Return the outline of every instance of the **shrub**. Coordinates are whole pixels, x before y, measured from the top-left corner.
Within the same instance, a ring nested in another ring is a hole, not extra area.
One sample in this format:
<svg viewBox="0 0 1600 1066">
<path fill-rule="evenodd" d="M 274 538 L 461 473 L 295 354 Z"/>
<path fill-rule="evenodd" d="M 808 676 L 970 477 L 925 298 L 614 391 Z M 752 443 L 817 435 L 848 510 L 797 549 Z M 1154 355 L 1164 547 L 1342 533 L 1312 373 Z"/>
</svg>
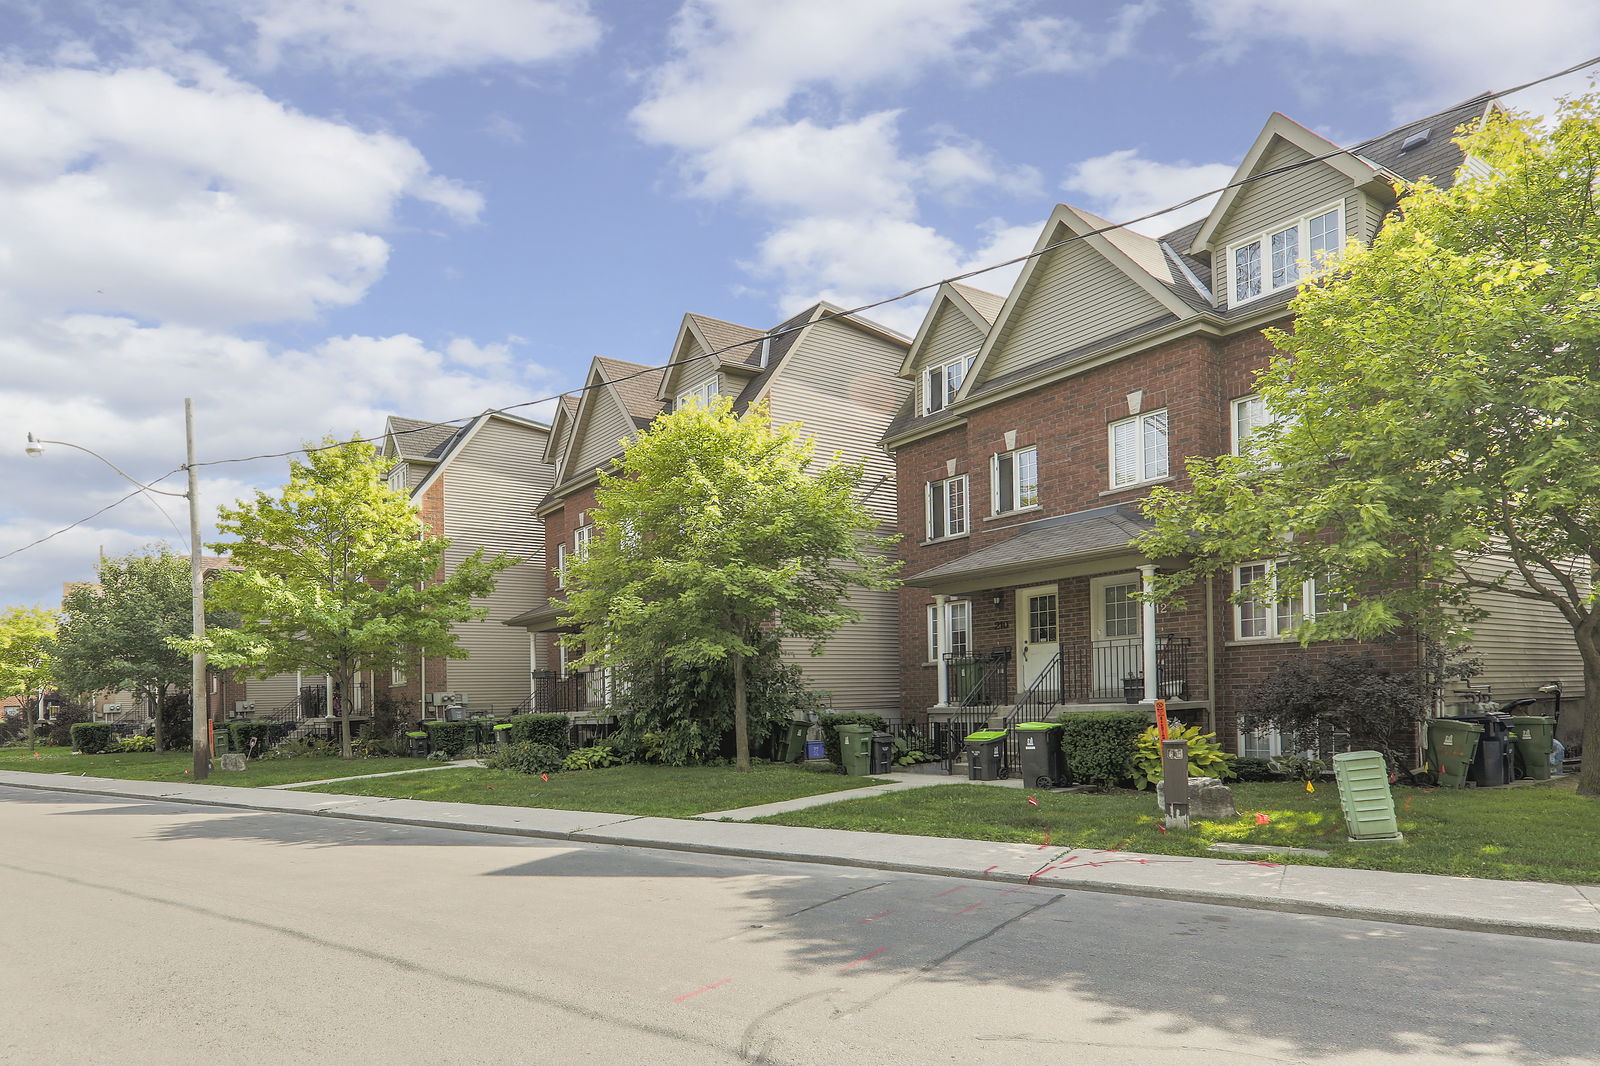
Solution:
<svg viewBox="0 0 1600 1066">
<path fill-rule="evenodd" d="M 561 751 L 552 745 L 532 742 L 518 742 L 499 747 L 485 759 L 485 766 L 491 769 L 512 771 L 527 774 L 553 773 L 562 770 L 564 763 L 564 757 Z"/>
<path fill-rule="evenodd" d="M 822 729 L 825 757 L 835 764 L 843 766 L 839 738 L 835 728 L 839 725 L 848 724 L 868 725 L 877 731 L 887 730 L 887 721 L 880 715 L 869 712 L 843 712 L 819 714 L 819 721 Z"/>
<path fill-rule="evenodd" d="M 1061 719 L 1063 752 L 1067 766 L 1075 780 L 1110 786 L 1129 780 L 1133 775 L 1133 761 L 1139 737 L 1149 725 L 1148 715 L 1139 711 L 1108 710 L 1063 714 Z"/>
<path fill-rule="evenodd" d="M 1235 757 L 1231 767 L 1237 779 L 1246 782 L 1270 781 L 1280 777 L 1279 773 L 1268 760 L 1246 757 Z"/>
<path fill-rule="evenodd" d="M 475 741 L 475 724 L 468 722 L 426 721 L 420 724 L 428 736 L 433 753 L 443 753 L 453 758 L 458 757 Z"/>
<path fill-rule="evenodd" d="M 70 725 L 70 740 L 73 749 L 84 754 L 97 754 L 106 752 L 112 743 L 113 731 L 110 724 L 80 722 Z"/>
<path fill-rule="evenodd" d="M 259 758 L 267 760 L 333 756 L 338 754 L 339 746 L 331 740 L 313 737 L 305 737 L 284 742 L 260 755 Z"/>
<path fill-rule="evenodd" d="M 192 747 L 192 719 L 188 693 L 169 693 L 161 702 L 160 711 L 163 742 L 168 750 L 180 749 L 186 750 Z"/>
<path fill-rule="evenodd" d="M 1327 765 L 1322 760 L 1302 755 L 1286 755 L 1275 758 L 1272 763 L 1293 780 L 1309 782 L 1319 778 L 1327 769 Z"/>
<path fill-rule="evenodd" d="M 567 754 L 563 762 L 562 769 L 576 771 L 603 768 L 622 764 L 625 760 L 616 755 L 611 746 L 602 744 L 576 749 Z"/>
<path fill-rule="evenodd" d="M 155 742 L 153 736 L 143 735 L 136 735 L 114 741 L 108 750 L 113 753 L 124 753 L 155 752 Z"/>
<path fill-rule="evenodd" d="M 1217 744 L 1214 733 L 1202 733 L 1197 726 L 1179 726 L 1169 729 L 1169 739 L 1189 741 L 1188 773 L 1190 777 L 1213 777 L 1225 780 L 1235 775 L 1231 765 L 1233 758 Z M 1135 786 L 1141 789 L 1150 788 L 1165 775 L 1157 729 L 1153 726 L 1148 728 L 1139 736 L 1135 752 L 1133 777 Z"/>
<path fill-rule="evenodd" d="M 536 713 L 515 715 L 509 720 L 512 727 L 509 740 L 514 743 L 532 743 L 549 745 L 563 751 L 567 751 L 570 720 L 566 714 Z"/>
<path fill-rule="evenodd" d="M 270 721 L 237 721 L 228 724 L 227 731 L 232 750 L 256 757 L 263 755 L 275 744 L 287 737 L 294 729 L 293 723 Z"/>
<path fill-rule="evenodd" d="M 52 711 L 50 722 L 42 728 L 47 732 L 48 744 L 65 747 L 76 744 L 71 729 L 78 724 L 92 723 L 92 715 L 88 712 L 71 705 L 62 704 Z"/>
</svg>

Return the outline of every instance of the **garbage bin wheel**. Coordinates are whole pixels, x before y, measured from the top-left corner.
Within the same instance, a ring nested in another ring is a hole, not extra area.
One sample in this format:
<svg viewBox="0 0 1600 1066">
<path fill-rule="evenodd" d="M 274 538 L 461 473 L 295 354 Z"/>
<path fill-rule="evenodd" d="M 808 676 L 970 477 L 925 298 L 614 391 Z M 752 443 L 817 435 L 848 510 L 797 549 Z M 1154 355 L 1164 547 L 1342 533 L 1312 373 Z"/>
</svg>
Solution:
<svg viewBox="0 0 1600 1066">
<path fill-rule="evenodd" d="M 1054 782 L 1050 777 L 1041 775 L 1036 778 L 1034 782 L 1035 787 L 1043 789 L 1054 787 Z"/>
<path fill-rule="evenodd" d="M 1418 787 L 1429 788 L 1437 785 L 1437 777 L 1431 772 L 1424 770 L 1413 773 L 1415 783 Z"/>
</svg>

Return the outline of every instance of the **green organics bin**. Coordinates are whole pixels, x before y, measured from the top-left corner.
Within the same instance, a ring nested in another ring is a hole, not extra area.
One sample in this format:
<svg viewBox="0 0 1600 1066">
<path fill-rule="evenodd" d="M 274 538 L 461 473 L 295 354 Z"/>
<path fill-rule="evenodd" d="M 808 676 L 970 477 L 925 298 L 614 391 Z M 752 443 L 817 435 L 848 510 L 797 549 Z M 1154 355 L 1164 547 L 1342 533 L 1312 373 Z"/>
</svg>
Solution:
<svg viewBox="0 0 1600 1066">
<path fill-rule="evenodd" d="M 1463 787 L 1484 730 L 1481 724 L 1453 719 L 1430 719 L 1427 724 L 1427 754 L 1429 767 L 1437 776 L 1441 785 L 1447 787 Z"/>
<path fill-rule="evenodd" d="M 834 727 L 840 739 L 841 762 L 846 773 L 853 776 L 870 776 L 871 768 L 873 727 L 869 725 L 851 724 L 844 724 Z"/>
<path fill-rule="evenodd" d="M 792 719 L 780 724 L 775 732 L 772 743 L 774 761 L 782 763 L 801 761 L 805 755 L 805 738 L 810 724 L 803 720 Z"/>
<path fill-rule="evenodd" d="M 1334 755 L 1334 771 L 1349 838 L 1353 841 L 1382 840 L 1397 841 L 1401 839 L 1388 777 L 1387 763 L 1381 753 L 1374 751 L 1360 751 Z"/>
<path fill-rule="evenodd" d="M 1553 747 L 1556 720 L 1552 717 L 1542 716 L 1513 716 L 1511 720 L 1514 735 L 1516 756 L 1526 778 L 1537 780 L 1547 780 L 1551 777 L 1550 758 Z"/>
</svg>

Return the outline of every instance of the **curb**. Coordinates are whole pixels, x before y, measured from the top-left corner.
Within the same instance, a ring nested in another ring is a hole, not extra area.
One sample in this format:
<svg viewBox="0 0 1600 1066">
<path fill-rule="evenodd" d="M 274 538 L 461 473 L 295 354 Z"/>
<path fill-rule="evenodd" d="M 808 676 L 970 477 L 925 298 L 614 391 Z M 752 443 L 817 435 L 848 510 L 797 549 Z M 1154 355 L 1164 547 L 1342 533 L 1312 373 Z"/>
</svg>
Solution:
<svg viewBox="0 0 1600 1066">
<path fill-rule="evenodd" d="M 231 800 L 178 796 L 154 796 L 112 789 L 69 788 L 57 783 L 4 781 L 0 786 L 38 791 L 295 815 L 527 838 L 844 867 L 899 873 L 951 877 L 984 883 L 1002 883 L 1265 911 L 1581 943 L 1600 943 L 1600 928 L 1477 916 L 1428 914 L 1378 906 L 1242 896 L 1221 891 L 1031 876 L 1006 872 L 991 874 L 931 864 L 825 854 L 781 851 L 772 848 L 665 841 L 650 838 L 603 835 L 591 829 L 566 831 L 524 826 L 500 826 L 332 809 L 312 810 Z M 642 816 L 612 816 L 607 829 L 624 825 Z M 350 796 L 352 802 L 371 801 L 374 797 Z"/>
</svg>

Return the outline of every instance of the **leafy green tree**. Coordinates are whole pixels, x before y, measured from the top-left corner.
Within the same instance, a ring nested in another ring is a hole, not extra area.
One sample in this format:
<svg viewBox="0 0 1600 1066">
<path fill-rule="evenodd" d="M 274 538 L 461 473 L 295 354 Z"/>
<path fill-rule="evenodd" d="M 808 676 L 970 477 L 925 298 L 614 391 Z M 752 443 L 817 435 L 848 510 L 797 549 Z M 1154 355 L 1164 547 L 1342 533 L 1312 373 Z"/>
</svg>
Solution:
<svg viewBox="0 0 1600 1066">
<path fill-rule="evenodd" d="M 164 752 L 173 738 L 166 735 L 158 708 L 170 690 L 188 689 L 192 681 L 190 657 L 171 643 L 192 633 L 192 610 L 189 561 L 164 549 L 101 560 L 98 585 L 77 585 L 66 594 L 57 645 L 58 679 L 63 689 L 78 695 L 127 689 L 148 700 L 155 725 L 156 750 Z"/>
<path fill-rule="evenodd" d="M 258 491 L 250 502 L 219 509 L 219 531 L 235 539 L 212 547 L 227 551 L 241 570 L 222 573 L 208 585 L 207 607 L 236 613 L 238 625 L 209 632 L 205 645 L 214 664 L 260 677 L 303 669 L 331 675 L 342 698 L 339 710 L 342 757 L 352 757 L 348 699 L 359 671 L 387 671 L 423 655 L 466 658 L 452 627 L 486 613 L 470 601 L 493 591 L 497 574 L 517 561 L 501 554 L 489 559 L 480 548 L 444 574 L 442 560 L 449 540 L 427 536 L 408 497 L 384 484 L 386 462 L 371 444 L 358 440 L 341 443 L 329 439 L 292 464 L 289 483 L 275 496 Z"/>
<path fill-rule="evenodd" d="M 667 669 L 726 663 L 731 668 L 737 768 L 749 770 L 748 661 L 768 639 L 803 638 L 819 653 L 827 637 L 860 615 L 846 603 L 851 589 L 890 589 L 897 566 L 882 553 L 892 542 L 875 535 L 876 519 L 857 499 L 862 472 L 859 463 L 813 467 L 813 445 L 796 424 L 773 428 L 764 404 L 735 417 L 725 397 L 706 409 L 695 404 L 658 418 L 627 447 L 616 471 L 602 473 L 593 515 L 597 531 L 585 555 L 568 565 L 566 622 L 581 631 L 568 645 L 581 652 L 575 665 L 657 664 Z"/>
<path fill-rule="evenodd" d="M 1579 791 L 1600 795 L 1600 616 L 1589 572 L 1600 563 L 1600 217 L 1595 208 L 1600 172 L 1600 99 L 1593 94 L 1566 102 L 1548 128 L 1522 116 L 1498 115 L 1457 141 L 1479 166 L 1446 191 L 1423 181 L 1406 190 L 1399 210 L 1368 248 L 1350 248 L 1334 268 L 1304 286 L 1292 305 L 1294 328 L 1270 334 L 1280 353 L 1257 383 L 1275 422 L 1252 438 L 1244 456 L 1190 460 L 1191 490 L 1154 492 L 1146 507 L 1157 527 L 1140 545 L 1151 556 L 1193 555 L 1188 568 L 1163 580 L 1157 594 L 1173 598 L 1191 580 L 1249 560 L 1280 560 L 1245 594 L 1269 599 L 1310 579 L 1348 610 L 1328 612 L 1300 626 L 1301 639 L 1340 636 L 1370 637 L 1408 627 L 1430 635 L 1463 637 L 1479 614 L 1470 599 L 1477 590 L 1495 589 L 1552 606 L 1568 623 L 1584 664 L 1586 760 Z"/>
<path fill-rule="evenodd" d="M 57 612 L 39 608 L 13 606 L 0 610 L 0 698 L 15 696 L 35 696 L 55 683 L 55 664 L 54 651 L 58 620 Z M 33 702 L 27 702 L 23 716 L 30 734 L 37 719 Z"/>
</svg>

